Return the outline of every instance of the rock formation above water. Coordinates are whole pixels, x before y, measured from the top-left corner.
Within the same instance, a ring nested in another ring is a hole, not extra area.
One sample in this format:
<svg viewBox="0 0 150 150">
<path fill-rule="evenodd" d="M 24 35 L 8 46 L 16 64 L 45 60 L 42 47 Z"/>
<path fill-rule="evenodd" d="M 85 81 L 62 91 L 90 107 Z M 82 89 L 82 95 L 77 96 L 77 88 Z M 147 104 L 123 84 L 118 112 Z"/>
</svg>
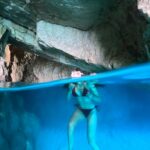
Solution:
<svg viewBox="0 0 150 150">
<path fill-rule="evenodd" d="M 2 62 L 4 67 L 5 72 L 2 75 L 1 81 L 18 82 L 18 81 L 29 82 L 40 82 L 64 78 L 69 76 L 70 72 L 75 68 L 79 68 L 85 72 L 101 72 L 107 70 L 114 69 L 139 63 L 147 62 L 150 56 L 149 51 L 150 44 L 149 39 L 149 14 L 148 7 L 150 4 L 148 0 L 89 0 L 87 1 L 83 0 L 79 1 L 67 0 L 42 0 L 38 1 L 32 0 L 2 0 L 0 3 L 0 25 L 1 51 L 5 48 L 4 57 L 6 62 Z M 10 34 L 6 34 L 8 30 Z"/>
</svg>

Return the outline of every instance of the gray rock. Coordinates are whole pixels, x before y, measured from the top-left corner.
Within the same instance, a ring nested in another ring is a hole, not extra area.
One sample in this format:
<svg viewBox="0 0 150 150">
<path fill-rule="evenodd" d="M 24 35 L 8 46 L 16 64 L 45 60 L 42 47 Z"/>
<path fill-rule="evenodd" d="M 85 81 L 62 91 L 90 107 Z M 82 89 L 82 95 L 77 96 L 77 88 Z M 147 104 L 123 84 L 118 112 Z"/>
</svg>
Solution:
<svg viewBox="0 0 150 150">
<path fill-rule="evenodd" d="M 82 63 L 84 60 L 87 64 L 88 65 L 83 67 L 83 68 L 88 70 L 89 67 L 89 72 L 92 67 L 96 70 L 96 66 L 97 66 L 97 70 L 100 69 L 98 70 L 103 69 L 99 66 L 103 65 L 103 53 L 102 53 L 104 48 L 102 46 L 97 37 L 98 30 L 94 30 L 84 31 L 77 29 L 69 27 L 65 27 L 60 25 L 52 24 L 49 23 L 44 21 L 41 21 L 37 23 L 37 37 L 39 44 L 47 48 L 51 54 L 51 48 L 56 48 L 56 50 L 55 51 L 63 54 L 64 56 L 66 52 L 66 56 L 67 58 L 67 54 L 74 57 L 73 58 L 78 62 L 79 62 L 81 67 L 82 67 Z M 69 63 L 71 62 L 66 62 L 66 64 Z"/>
<path fill-rule="evenodd" d="M 85 2 L 85 1 L 61 1 L 56 0 L 50 1 L 45 0 L 37 2 L 33 1 L 20 1 L 14 0 L 10 2 L 7 0 L 0 2 L 1 14 L 4 18 L 0 18 L 0 28 L 7 28 L 11 31 L 11 37 L 9 38 L 9 42 L 22 48 L 20 51 L 25 50 L 36 54 L 44 58 L 48 59 L 50 63 L 55 62 L 60 65 L 63 64 L 66 66 L 77 67 L 88 72 L 100 72 L 105 70 L 103 69 L 113 69 L 148 61 L 149 54 L 147 51 L 149 43 L 145 43 L 145 36 L 147 33 L 146 27 L 147 23 L 147 19 L 137 10 L 137 1 L 125 0 L 122 1 L 118 0 L 97 0 Z M 17 65 L 19 57 L 15 61 L 15 63 L 10 67 L 14 71 L 12 75 L 8 74 L 15 82 L 20 80 L 25 81 L 36 82 L 40 81 L 38 76 L 42 77 L 42 73 L 32 74 L 30 70 L 38 71 L 39 68 L 45 68 L 44 70 L 48 70 L 47 66 L 39 66 L 33 69 L 31 68 L 37 65 L 33 63 L 24 70 L 24 64 Z M 47 77 L 42 81 L 47 81 L 48 79 L 53 80 L 53 77 Z M 147 4 L 147 0 L 141 2 Z M 45 71 L 43 73 L 43 78 L 45 78 Z M 12 20 L 12 21 L 5 19 L 5 17 Z M 31 76 L 27 79 L 27 75 Z M 143 32 L 144 34 L 144 40 L 143 37 Z"/>
<path fill-rule="evenodd" d="M 7 69 L 5 65 L 5 61 L 1 56 L 0 59 L 0 82 L 5 81 L 5 79 L 8 73 Z"/>
<path fill-rule="evenodd" d="M 6 142 L 6 138 L 5 140 L 4 138 L 1 134 L 0 132 L 0 150 L 9 150 L 9 146 L 7 140 Z"/>
<path fill-rule="evenodd" d="M 10 150 L 26 150 L 26 138 L 22 132 L 16 132 L 12 137 L 9 143 L 10 143 Z"/>
<path fill-rule="evenodd" d="M 11 0 L 6 0 L 4 1 L 0 1 L 0 15 L 6 17 L 4 18 L 8 18 L 14 22 L 32 30 L 34 30 L 36 25 L 36 21 L 42 19 L 46 20 L 44 21 L 49 21 L 53 23 L 60 24 L 68 26 L 70 26 L 82 29 L 87 29 L 94 25 L 97 20 L 99 17 L 99 15 L 103 15 L 103 8 L 107 9 L 110 4 L 111 6 L 114 2 L 114 0 L 89 0 L 87 1 L 83 0 L 79 1 L 69 0 L 70 1 L 62 0 L 50 0 L 52 1 L 46 0 L 39 1 L 33 0 L 27 0 L 21 1 L 15 0 L 9 1 Z"/>
<path fill-rule="evenodd" d="M 38 134 L 40 127 L 40 125 L 38 119 L 34 114 L 26 112 L 24 112 L 21 117 L 20 120 L 21 118 L 21 124 L 20 128 L 22 133 L 25 135 L 27 139 L 35 139 L 37 134 Z"/>
</svg>

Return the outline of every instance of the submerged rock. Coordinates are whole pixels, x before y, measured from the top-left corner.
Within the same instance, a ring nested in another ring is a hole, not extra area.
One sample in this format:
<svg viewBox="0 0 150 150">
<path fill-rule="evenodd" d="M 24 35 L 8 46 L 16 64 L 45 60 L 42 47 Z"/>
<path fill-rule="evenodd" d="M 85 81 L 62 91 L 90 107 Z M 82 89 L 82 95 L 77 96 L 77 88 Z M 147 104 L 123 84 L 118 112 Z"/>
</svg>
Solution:
<svg viewBox="0 0 150 150">
<path fill-rule="evenodd" d="M 5 147 L 2 150 L 33 150 L 35 146 L 36 142 L 36 136 L 38 135 L 40 128 L 40 124 L 38 119 L 35 114 L 27 112 L 24 108 L 24 100 L 22 96 L 16 94 L 0 93 L 0 150 L 2 146 L 3 147 Z M 8 149 L 7 148 L 8 145 Z"/>
<path fill-rule="evenodd" d="M 22 131 L 28 140 L 29 139 L 35 139 L 37 134 L 38 134 L 40 127 L 40 126 L 39 122 L 37 118 L 34 114 L 26 112 L 24 112 L 21 117 L 20 120 L 21 118 L 21 126 L 20 126 L 22 130 Z"/>
<path fill-rule="evenodd" d="M 8 141 L 3 137 L 1 133 L 0 134 L 0 150 L 11 150 L 9 148 Z"/>
<path fill-rule="evenodd" d="M 21 132 L 17 132 L 11 137 L 13 138 L 9 141 L 10 145 L 10 149 L 13 150 L 26 150 L 26 139 L 25 135 Z"/>
</svg>

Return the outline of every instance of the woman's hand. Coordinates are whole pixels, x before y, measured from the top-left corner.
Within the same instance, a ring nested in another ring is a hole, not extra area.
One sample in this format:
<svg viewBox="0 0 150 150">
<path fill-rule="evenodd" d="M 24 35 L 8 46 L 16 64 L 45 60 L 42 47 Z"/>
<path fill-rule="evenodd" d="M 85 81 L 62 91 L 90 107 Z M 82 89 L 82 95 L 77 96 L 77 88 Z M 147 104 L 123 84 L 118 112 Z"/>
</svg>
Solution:
<svg viewBox="0 0 150 150">
<path fill-rule="evenodd" d="M 75 86 L 75 84 L 74 83 L 70 83 L 68 89 L 67 99 L 70 100 L 72 95 L 72 91 Z"/>
<path fill-rule="evenodd" d="M 74 83 L 70 83 L 69 85 L 69 89 L 73 90 L 72 89 L 76 86 L 75 85 Z"/>
</svg>

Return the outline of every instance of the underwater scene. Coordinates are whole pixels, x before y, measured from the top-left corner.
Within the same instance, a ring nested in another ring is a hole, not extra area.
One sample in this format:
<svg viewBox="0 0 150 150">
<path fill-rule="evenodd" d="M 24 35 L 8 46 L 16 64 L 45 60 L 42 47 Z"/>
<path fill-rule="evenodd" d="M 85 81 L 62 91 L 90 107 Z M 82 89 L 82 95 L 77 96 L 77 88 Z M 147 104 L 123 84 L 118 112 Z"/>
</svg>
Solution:
<svg viewBox="0 0 150 150">
<path fill-rule="evenodd" d="M 0 150 L 69 150 L 68 137 L 68 126 L 70 118 L 75 110 L 77 101 L 75 96 L 72 96 L 70 101 L 67 100 L 68 86 L 69 83 L 74 83 L 84 81 L 93 82 L 91 81 L 96 80 L 96 87 L 98 91 L 100 100 L 96 107 L 97 119 L 96 142 L 98 146 L 93 147 L 94 150 L 150 150 L 150 63 L 144 64 L 98 74 L 91 76 L 84 76 L 80 78 L 71 78 L 55 81 L 43 83 L 26 85 L 18 83 L 12 84 L 8 87 L 0 87 Z M 87 137 L 88 130 L 87 121 L 88 120 L 86 116 L 75 126 L 73 138 L 74 138 L 73 150 L 91 150 L 90 142 Z"/>
</svg>

